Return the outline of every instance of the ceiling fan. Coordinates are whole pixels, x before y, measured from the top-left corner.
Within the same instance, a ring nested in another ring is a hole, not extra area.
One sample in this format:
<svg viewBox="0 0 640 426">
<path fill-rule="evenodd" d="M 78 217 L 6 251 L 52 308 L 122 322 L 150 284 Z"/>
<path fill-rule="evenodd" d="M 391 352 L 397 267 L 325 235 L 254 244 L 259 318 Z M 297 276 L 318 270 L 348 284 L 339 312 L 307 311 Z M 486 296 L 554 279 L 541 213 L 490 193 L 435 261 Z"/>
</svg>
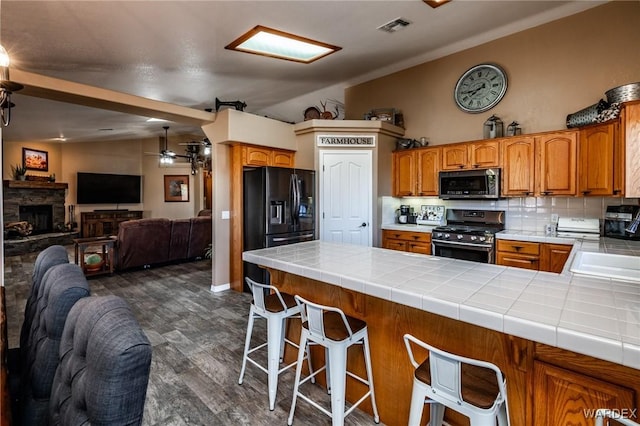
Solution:
<svg viewBox="0 0 640 426">
<path fill-rule="evenodd" d="M 185 143 L 180 143 L 180 145 L 186 145 L 185 154 L 178 154 L 168 148 L 168 132 L 169 126 L 162 126 L 165 131 L 163 148 L 157 153 L 146 152 L 145 154 L 152 155 L 156 155 L 160 157 L 160 164 L 173 164 L 175 159 L 180 158 L 185 158 L 191 165 L 191 174 L 194 175 L 198 172 L 198 167 L 204 167 L 208 169 L 211 163 L 206 158 L 210 153 L 211 144 L 206 138 L 202 141 L 193 141 Z M 200 147 L 204 145 L 204 155 L 200 155 Z"/>
</svg>

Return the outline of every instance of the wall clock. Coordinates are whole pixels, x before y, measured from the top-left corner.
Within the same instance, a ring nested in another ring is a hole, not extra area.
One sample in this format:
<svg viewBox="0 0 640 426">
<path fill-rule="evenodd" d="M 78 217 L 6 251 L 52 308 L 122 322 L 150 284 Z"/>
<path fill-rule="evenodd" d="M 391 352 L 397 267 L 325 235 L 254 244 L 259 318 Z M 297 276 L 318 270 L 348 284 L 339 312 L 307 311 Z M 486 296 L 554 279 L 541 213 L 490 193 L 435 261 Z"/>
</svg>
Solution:
<svg viewBox="0 0 640 426">
<path fill-rule="evenodd" d="M 478 113 L 486 111 L 498 104 L 505 94 L 507 89 L 507 77 L 505 71 L 495 64 L 479 64 L 469 69 L 461 76 L 456 84 L 454 91 L 454 98 L 456 103 L 459 108 L 466 112 L 473 113 Z"/>
</svg>

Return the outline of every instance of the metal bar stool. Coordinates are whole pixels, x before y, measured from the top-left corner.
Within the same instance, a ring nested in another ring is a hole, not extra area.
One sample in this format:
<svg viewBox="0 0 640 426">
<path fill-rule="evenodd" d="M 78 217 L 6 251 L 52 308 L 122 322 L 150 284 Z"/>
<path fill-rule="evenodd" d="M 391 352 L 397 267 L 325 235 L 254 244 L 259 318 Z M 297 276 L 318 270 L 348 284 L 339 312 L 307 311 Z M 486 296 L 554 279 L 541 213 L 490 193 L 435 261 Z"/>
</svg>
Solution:
<svg viewBox="0 0 640 426">
<path fill-rule="evenodd" d="M 605 423 L 605 418 L 609 419 L 613 419 L 619 424 L 626 426 L 639 426 L 640 424 L 623 416 L 620 410 L 598 409 L 595 415 L 595 426 L 608 426 L 610 422 L 608 421 Z M 613 426 L 614 422 L 610 424 Z"/>
<path fill-rule="evenodd" d="M 297 400 L 298 396 L 332 418 L 332 426 L 344 425 L 344 418 L 366 399 L 370 397 L 373 410 L 375 423 L 379 423 L 379 416 L 376 404 L 373 382 L 367 326 L 366 322 L 346 315 L 340 309 L 316 304 L 296 295 L 295 300 L 304 307 L 301 311 L 303 322 L 302 326 L 292 404 L 288 421 L 288 425 L 292 425 Z M 331 412 L 300 392 L 300 386 L 309 380 L 313 380 L 315 375 L 326 370 L 327 387 L 331 397 Z M 311 371 L 309 376 L 300 381 L 302 362 L 306 353 L 308 357 L 310 344 L 316 344 L 325 347 L 326 359 L 325 366 L 315 371 Z M 362 344 L 363 348 L 367 378 L 363 378 L 347 370 L 347 349 L 354 344 Z M 368 391 L 345 412 L 346 375 L 347 375 L 368 386 Z"/>
<path fill-rule="evenodd" d="M 295 365 L 297 360 L 279 369 L 280 363 L 283 361 L 285 342 L 298 349 L 298 345 L 286 338 L 286 323 L 287 319 L 300 316 L 301 308 L 296 302 L 292 295 L 279 291 L 275 286 L 260 284 L 246 277 L 246 281 L 253 294 L 253 301 L 250 308 L 242 366 L 238 383 L 242 385 L 247 361 L 252 363 L 268 375 L 269 405 L 270 410 L 274 410 L 279 374 Z M 254 322 L 256 318 L 264 318 L 267 322 L 267 341 L 255 347 L 250 348 L 252 334 Z M 250 357 L 252 353 L 265 347 L 266 345 L 268 362 L 266 368 Z"/>
<path fill-rule="evenodd" d="M 429 426 L 441 426 L 443 422 L 445 406 L 468 417 L 472 426 L 497 425 L 504 426 L 509 425 L 507 402 L 506 382 L 499 368 L 492 363 L 458 356 L 438 349 L 423 342 L 409 334 L 404 334 L 404 340 L 411 362 L 415 369 L 409 421 L 409 426 L 420 425 L 424 403 L 431 404 Z M 429 351 L 427 359 L 420 363 L 415 360 L 412 343 Z"/>
</svg>

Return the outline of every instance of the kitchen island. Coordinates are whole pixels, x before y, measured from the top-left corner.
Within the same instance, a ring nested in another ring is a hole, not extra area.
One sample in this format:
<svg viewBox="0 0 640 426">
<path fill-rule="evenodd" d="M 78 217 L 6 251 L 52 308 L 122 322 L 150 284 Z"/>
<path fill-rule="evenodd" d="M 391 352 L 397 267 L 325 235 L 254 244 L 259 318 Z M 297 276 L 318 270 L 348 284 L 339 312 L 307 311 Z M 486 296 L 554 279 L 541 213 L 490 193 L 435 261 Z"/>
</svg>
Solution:
<svg viewBox="0 0 640 426">
<path fill-rule="evenodd" d="M 566 267 L 562 275 L 360 246 L 314 241 L 286 246 L 244 252 L 243 259 L 270 269 L 273 284 L 286 291 L 322 303 L 341 307 L 347 314 L 367 320 L 371 340 L 373 373 L 381 419 L 387 425 L 406 424 L 412 384 L 412 371 L 402 340 L 403 333 L 408 333 L 448 351 L 493 362 L 501 368 L 507 377 L 510 417 L 513 425 L 593 424 L 588 410 L 604 407 L 632 410 L 640 405 L 640 289 L 635 283 L 573 275 Z M 464 424 L 464 419 L 447 412 L 447 419 L 453 424 Z M 360 391 L 355 384 L 347 390 L 350 401 Z M 362 367 L 353 356 L 356 364 L 349 366 L 359 372 Z"/>
</svg>

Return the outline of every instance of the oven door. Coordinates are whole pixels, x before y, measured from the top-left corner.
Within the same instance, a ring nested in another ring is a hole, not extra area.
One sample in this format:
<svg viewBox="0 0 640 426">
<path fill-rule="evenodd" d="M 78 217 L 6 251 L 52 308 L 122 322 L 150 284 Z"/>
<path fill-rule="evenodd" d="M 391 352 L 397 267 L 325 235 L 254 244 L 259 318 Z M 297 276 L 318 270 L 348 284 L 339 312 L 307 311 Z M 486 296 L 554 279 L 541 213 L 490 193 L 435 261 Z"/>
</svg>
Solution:
<svg viewBox="0 0 640 426">
<path fill-rule="evenodd" d="M 432 255 L 436 256 L 452 258 L 456 259 L 474 261 L 482 263 L 495 263 L 494 248 L 493 244 L 485 244 L 467 243 L 442 240 L 434 240 L 432 243 Z"/>
</svg>

